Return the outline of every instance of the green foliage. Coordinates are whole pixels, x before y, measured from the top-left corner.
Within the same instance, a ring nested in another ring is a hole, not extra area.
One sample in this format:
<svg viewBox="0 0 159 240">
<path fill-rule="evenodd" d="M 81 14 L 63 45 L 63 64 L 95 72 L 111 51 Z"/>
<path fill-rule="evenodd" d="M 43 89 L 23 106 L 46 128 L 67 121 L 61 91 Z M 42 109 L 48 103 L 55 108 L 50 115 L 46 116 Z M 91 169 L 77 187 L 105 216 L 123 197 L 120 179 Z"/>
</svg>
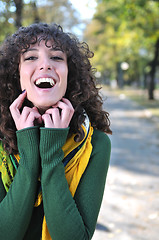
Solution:
<svg viewBox="0 0 159 240">
<path fill-rule="evenodd" d="M 55 22 L 63 26 L 63 28 L 71 30 L 73 27 L 79 24 L 79 21 L 76 15 L 78 14 L 72 6 L 72 5 L 69 1 L 61 0 L 48 0 L 44 1 L 39 0 L 35 1 L 31 0 L 25 5 L 23 13 L 23 25 L 27 25 L 30 24 L 35 21 L 35 18 L 39 18 L 36 20 L 43 22 L 52 23 L 50 22 Z M 36 3 L 36 7 L 35 9 L 35 5 Z"/>
<path fill-rule="evenodd" d="M 9 34 L 13 32 L 14 32 L 15 28 L 13 24 L 13 14 L 14 16 L 13 11 L 15 10 L 15 6 L 13 1 L 8 1 L 10 0 L 5 1 L 3 0 L 1 1 L 0 2 L 0 42 L 3 41 L 4 37 Z"/>
<path fill-rule="evenodd" d="M 118 74 L 117 69 L 117 65 L 122 62 L 128 62 L 130 67 L 127 71 L 129 81 L 140 80 L 143 73 L 144 69 L 149 62 L 153 59 L 154 51 L 154 46 L 159 35 L 159 3 L 156 1 L 146 0 L 118 0 L 114 1 L 110 0 L 97 0 L 98 6 L 97 4 L 96 12 L 91 23 L 87 27 L 85 31 L 85 39 L 89 44 L 95 55 L 93 62 L 98 71 L 100 71 L 104 76 L 107 75 L 111 78 L 117 77 Z"/>
<path fill-rule="evenodd" d="M 80 24 L 80 22 L 78 19 L 78 13 L 73 7 L 69 0 L 24 0 L 26 1 L 20 0 L 0 0 L 0 42 L 2 42 L 6 36 L 7 35 L 12 33 L 15 31 L 16 27 L 15 28 L 16 22 L 16 7 L 15 3 L 19 2 L 23 3 L 22 14 L 22 20 L 21 24 L 22 26 L 26 26 L 33 23 L 34 22 L 45 22 L 49 23 L 54 22 L 63 26 L 64 30 L 73 32 L 74 28 Z"/>
</svg>

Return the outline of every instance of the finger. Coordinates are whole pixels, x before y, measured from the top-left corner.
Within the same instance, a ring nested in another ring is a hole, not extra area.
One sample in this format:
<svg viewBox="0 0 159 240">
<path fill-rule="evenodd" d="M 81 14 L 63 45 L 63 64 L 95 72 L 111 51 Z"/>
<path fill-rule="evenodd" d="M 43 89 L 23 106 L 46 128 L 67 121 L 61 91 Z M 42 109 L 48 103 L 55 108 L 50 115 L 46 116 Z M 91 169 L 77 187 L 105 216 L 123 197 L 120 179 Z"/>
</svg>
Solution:
<svg viewBox="0 0 159 240">
<path fill-rule="evenodd" d="M 41 117 L 40 113 L 36 110 L 32 108 L 26 107 L 26 105 L 23 109 L 21 114 L 20 117 L 16 123 L 17 130 L 23 129 L 28 127 L 32 127 L 35 126 L 36 123 L 35 120 L 41 118 Z"/>
<path fill-rule="evenodd" d="M 20 116 L 21 120 L 21 122 L 26 122 L 27 119 L 32 109 L 26 106 L 25 106 L 22 111 Z"/>
<path fill-rule="evenodd" d="M 66 102 L 60 101 L 56 104 L 62 111 L 61 112 L 61 119 L 62 127 L 64 127 L 64 128 L 68 127 L 72 117 L 74 113 L 74 109 L 73 109 L 72 105 L 69 100 L 65 100 L 64 98 L 64 101 Z"/>
<path fill-rule="evenodd" d="M 18 96 L 10 106 L 10 111 L 12 116 L 15 122 L 20 116 L 20 112 L 19 109 L 21 108 L 25 98 L 26 98 L 27 93 L 26 91 L 24 92 Z"/>
<path fill-rule="evenodd" d="M 57 103 L 57 107 L 61 108 L 64 114 L 65 111 L 67 114 L 67 112 L 71 115 L 73 115 L 74 111 L 74 109 L 72 105 L 68 99 L 61 99 L 64 101 L 60 101 Z"/>
<path fill-rule="evenodd" d="M 36 121 L 39 125 L 40 124 L 44 121 L 42 121 L 42 117 L 37 108 L 37 107 L 34 106 L 32 109 L 36 111 L 38 114 L 36 117 Z"/>
<path fill-rule="evenodd" d="M 26 120 L 26 124 L 29 126 L 34 126 L 34 121 L 37 120 L 37 122 L 41 124 L 42 122 L 42 117 L 39 112 L 35 111 L 30 111 L 28 116 Z"/>
<path fill-rule="evenodd" d="M 32 107 L 32 109 L 38 112 L 38 111 L 37 107 L 33 106 L 35 107 Z"/>
<path fill-rule="evenodd" d="M 71 102 L 67 99 L 66 98 L 63 98 L 61 99 L 62 100 L 57 102 L 53 107 L 60 107 L 59 103 L 60 104 L 63 103 L 66 104 L 69 108 L 74 110 L 73 106 L 72 105 Z M 63 105 L 64 107 L 65 105 Z M 62 106 L 62 105 L 61 105 Z"/>
<path fill-rule="evenodd" d="M 60 128 L 60 127 L 61 123 L 60 125 L 61 120 L 60 117 L 61 119 L 60 112 L 59 108 L 57 108 L 53 107 L 53 108 L 47 110 L 46 113 L 51 115 L 52 116 L 52 120 L 55 128 Z"/>
<path fill-rule="evenodd" d="M 68 99 L 64 98 L 62 98 L 62 101 L 67 104 L 70 108 L 74 109 L 71 103 Z"/>
<path fill-rule="evenodd" d="M 21 108 L 25 98 L 26 98 L 27 92 L 26 91 L 22 93 L 14 100 L 14 102 L 12 104 L 13 107 L 20 109 Z"/>
<path fill-rule="evenodd" d="M 19 123 L 21 128 L 22 127 L 23 128 L 24 126 L 27 127 L 25 126 L 29 127 L 34 126 L 34 120 L 40 118 L 41 116 L 40 114 L 36 109 L 27 107 L 26 105 L 23 109 L 19 118 Z"/>
<path fill-rule="evenodd" d="M 64 98 L 62 98 L 62 101 L 57 102 L 56 107 L 61 107 L 62 109 L 66 109 L 65 108 L 70 110 L 70 111 L 74 112 L 74 109 L 71 103 L 68 99 Z"/>
<path fill-rule="evenodd" d="M 42 115 L 42 119 L 44 122 L 44 126 L 48 128 L 53 128 L 54 124 L 53 126 L 53 122 L 50 115 L 46 113 Z"/>
</svg>

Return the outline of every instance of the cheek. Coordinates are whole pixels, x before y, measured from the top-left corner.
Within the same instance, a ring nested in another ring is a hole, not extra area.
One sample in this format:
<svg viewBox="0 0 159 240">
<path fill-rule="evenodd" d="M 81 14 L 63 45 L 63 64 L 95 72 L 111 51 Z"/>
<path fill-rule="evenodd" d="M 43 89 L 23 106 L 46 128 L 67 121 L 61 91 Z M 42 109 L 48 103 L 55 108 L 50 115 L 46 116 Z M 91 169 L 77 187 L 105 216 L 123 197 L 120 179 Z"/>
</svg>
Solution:
<svg viewBox="0 0 159 240">
<path fill-rule="evenodd" d="M 22 66 L 19 66 L 19 70 L 20 82 L 21 89 L 24 89 L 24 82 L 25 76 L 23 76 L 23 71 L 24 73 Z"/>
<path fill-rule="evenodd" d="M 63 89 L 63 96 L 66 94 L 67 88 L 67 81 Z"/>
<path fill-rule="evenodd" d="M 68 69 L 65 73 L 65 93 L 67 89 L 68 79 Z"/>
<path fill-rule="evenodd" d="M 20 81 L 20 85 L 22 90 L 26 89 L 27 85 L 27 80 L 28 82 L 29 75 L 28 71 L 27 71 L 23 68 L 22 67 L 19 69 Z"/>
<path fill-rule="evenodd" d="M 20 74 L 20 82 L 21 90 L 22 90 L 26 89 L 24 79 Z"/>
<path fill-rule="evenodd" d="M 63 77 L 65 80 L 67 86 L 68 71 L 68 68 L 67 65 L 64 69 L 63 73 Z"/>
</svg>

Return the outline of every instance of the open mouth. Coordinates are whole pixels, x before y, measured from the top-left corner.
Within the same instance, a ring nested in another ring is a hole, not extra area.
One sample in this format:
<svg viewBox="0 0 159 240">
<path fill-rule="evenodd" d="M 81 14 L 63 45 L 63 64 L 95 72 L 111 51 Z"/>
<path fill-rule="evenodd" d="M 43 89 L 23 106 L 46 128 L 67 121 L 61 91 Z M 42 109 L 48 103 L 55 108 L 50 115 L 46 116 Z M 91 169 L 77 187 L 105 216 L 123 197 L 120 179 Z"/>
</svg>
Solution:
<svg viewBox="0 0 159 240">
<path fill-rule="evenodd" d="M 55 85 L 55 81 L 51 78 L 38 78 L 40 79 L 36 80 L 35 85 L 39 88 L 51 88 Z"/>
</svg>

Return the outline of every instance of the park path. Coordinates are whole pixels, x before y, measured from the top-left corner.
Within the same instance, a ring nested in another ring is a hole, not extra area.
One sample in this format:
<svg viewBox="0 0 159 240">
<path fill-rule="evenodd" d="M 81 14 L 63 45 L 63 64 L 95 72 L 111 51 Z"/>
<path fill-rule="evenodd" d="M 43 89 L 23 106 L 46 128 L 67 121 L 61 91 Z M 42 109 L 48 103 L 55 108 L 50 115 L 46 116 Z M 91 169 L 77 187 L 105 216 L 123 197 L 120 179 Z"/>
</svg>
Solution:
<svg viewBox="0 0 159 240">
<path fill-rule="evenodd" d="M 102 92 L 104 99 L 104 108 L 110 113 L 111 127 L 114 135 L 110 136 L 112 147 L 111 162 L 108 173 L 107 181 L 101 209 L 99 216 L 95 233 L 92 240 L 159 240 L 159 131 L 152 119 L 148 119 L 149 112 L 132 101 L 126 98 L 123 94 L 119 96 L 115 96 L 110 91 L 103 90 Z"/>
</svg>

